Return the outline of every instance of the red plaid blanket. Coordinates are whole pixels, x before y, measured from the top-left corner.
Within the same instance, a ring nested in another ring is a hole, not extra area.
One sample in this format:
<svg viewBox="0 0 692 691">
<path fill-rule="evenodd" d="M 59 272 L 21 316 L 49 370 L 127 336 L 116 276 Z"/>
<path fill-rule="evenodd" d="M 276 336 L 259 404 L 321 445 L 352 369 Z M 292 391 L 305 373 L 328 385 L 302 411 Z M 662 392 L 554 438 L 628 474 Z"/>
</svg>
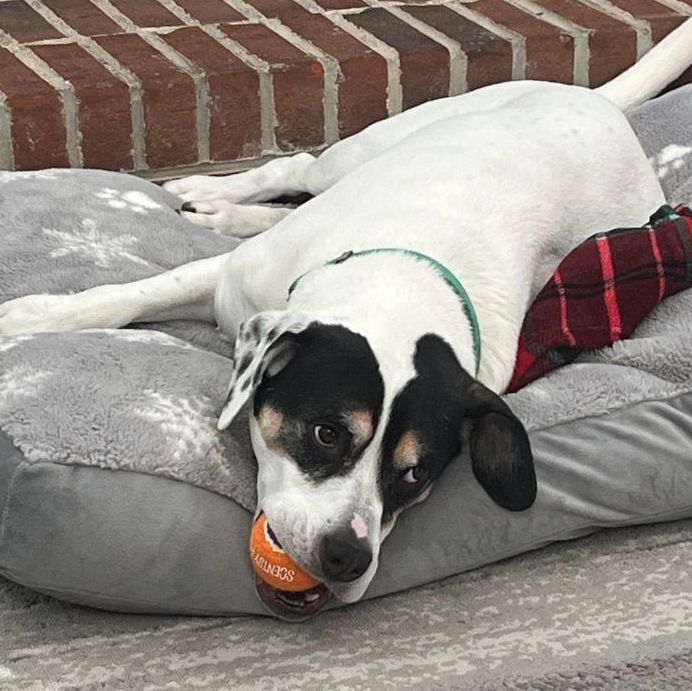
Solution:
<svg viewBox="0 0 692 691">
<path fill-rule="evenodd" d="M 675 208 L 664 206 L 653 215 L 647 225 L 641 228 L 618 229 L 594 235 L 573 250 L 562 262 L 531 305 L 522 326 L 515 370 L 507 392 L 513 392 L 550 371 L 572 361 L 583 351 L 601 348 L 630 336 L 641 321 L 665 298 L 692 286 L 692 209 L 682 205 Z"/>
</svg>

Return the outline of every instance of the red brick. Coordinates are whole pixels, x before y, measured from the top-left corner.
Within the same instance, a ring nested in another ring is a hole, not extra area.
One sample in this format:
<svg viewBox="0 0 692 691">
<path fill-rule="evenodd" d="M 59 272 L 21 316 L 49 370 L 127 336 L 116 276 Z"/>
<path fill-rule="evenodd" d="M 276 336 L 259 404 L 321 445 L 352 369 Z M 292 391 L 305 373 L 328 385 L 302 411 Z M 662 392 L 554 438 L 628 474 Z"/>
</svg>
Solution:
<svg viewBox="0 0 692 691">
<path fill-rule="evenodd" d="M 340 136 L 345 137 L 357 132 L 377 120 L 387 117 L 387 108 L 386 104 L 388 79 L 386 61 L 355 38 L 335 25 L 323 15 L 309 12 L 295 4 L 286 2 L 278 3 L 274 0 L 253 0 L 253 6 L 266 16 L 279 18 L 281 22 L 331 56 L 339 62 L 342 75 L 338 88 L 339 130 Z"/>
<path fill-rule="evenodd" d="M 36 12 L 22 1 L 18 0 L 11 0 L 0 3 L 0 28 L 21 42 L 35 41 L 61 37 L 62 35 Z"/>
<path fill-rule="evenodd" d="M 147 161 L 153 168 L 194 164 L 198 159 L 195 81 L 136 35 L 131 35 L 88 0 L 43 0 L 47 6 L 83 35 L 95 36 L 99 43 L 142 81 Z M 73 86 L 77 99 L 82 152 L 86 166 L 129 169 L 133 168 L 130 94 L 126 84 L 75 43 L 35 44 L 62 35 L 21 0 L 0 0 L 0 27 L 19 40 L 32 43 L 32 50 Z M 217 162 L 261 155 L 261 116 L 258 74 L 238 57 L 195 27 L 187 27 L 157 0 L 112 0 L 116 7 L 141 26 L 171 26 L 160 38 L 204 71 L 209 87 L 210 157 Z M 256 24 L 223 0 L 176 0 L 198 22 L 218 24 L 233 39 L 271 65 L 277 120 L 275 131 L 278 145 L 284 150 L 317 147 L 324 141 L 324 77 L 320 63 L 270 28 Z M 306 10 L 295 0 L 247 0 L 265 15 L 275 18 L 333 58 L 340 65 L 338 96 L 340 136 L 345 136 L 386 115 L 387 73 L 385 59 L 322 14 Z M 0 92 L 4 92 L 11 113 L 12 145 L 18 169 L 69 165 L 61 94 L 7 51 L 0 48 Z M 449 78 L 448 50 L 396 17 L 361 0 L 316 0 L 317 4 L 333 13 L 356 8 L 361 12 L 345 12 L 340 16 L 379 37 L 400 53 L 404 107 L 447 94 Z M 385 0 L 457 42 L 467 57 L 467 79 L 470 89 L 512 78 L 512 43 L 453 11 L 437 0 Z M 527 77 L 572 82 L 574 40 L 560 29 L 505 0 L 473 0 L 467 6 L 526 38 Z M 630 26 L 580 0 L 536 0 L 544 6 L 588 30 L 591 54 L 590 77 L 592 84 L 601 83 L 634 61 L 636 34 Z M 649 23 L 655 43 L 682 22 L 684 17 L 657 0 L 610 0 L 616 6 Z M 690 69 L 679 83 L 692 81 Z"/>
<path fill-rule="evenodd" d="M 344 61 L 340 66 L 343 79 L 339 85 L 338 103 L 339 111 L 338 116 L 339 134 L 342 138 L 352 135 L 373 123 L 388 116 L 387 105 L 387 70 L 383 60 L 378 57 L 368 56 L 355 56 Z"/>
<path fill-rule="evenodd" d="M 195 163 L 197 158 L 196 113 L 196 95 L 193 79 L 180 71 L 164 57 L 133 33 L 111 36 L 102 36 L 94 39 L 122 64 L 127 67 L 141 80 L 143 87 L 143 104 L 146 127 L 145 139 L 147 160 L 152 167 L 164 167 Z"/>
<path fill-rule="evenodd" d="M 213 23 L 237 21 L 246 20 L 245 16 L 230 7 L 222 0 L 176 0 L 176 4 L 183 8 L 187 13 L 197 20 L 203 23 Z"/>
<path fill-rule="evenodd" d="M 477 0 L 470 7 L 508 28 L 524 36 L 526 49 L 526 78 L 532 79 L 573 83 L 574 50 L 573 39 L 555 27 L 512 6 L 502 0 Z"/>
<path fill-rule="evenodd" d="M 319 62 L 298 49 L 266 27 L 258 24 L 224 24 L 219 27 L 231 38 L 270 64 L 273 77 L 274 95 L 277 123 L 275 130 L 277 144 L 283 150 L 292 150 L 304 147 L 315 147 L 324 143 L 324 118 L 323 101 L 324 79 L 323 69 Z"/>
<path fill-rule="evenodd" d="M 692 67 L 688 67 L 683 73 L 673 84 L 676 88 L 688 84 L 692 84 Z"/>
<path fill-rule="evenodd" d="M 666 93 L 674 90 L 680 87 L 685 85 L 692 84 L 692 66 L 682 73 L 682 75 L 677 79 L 669 84 L 661 93 Z"/>
<path fill-rule="evenodd" d="M 7 102 L 11 110 L 12 122 L 11 130 L 15 165 L 18 170 L 68 166 L 69 162 L 66 150 L 66 133 L 62 110 L 62 102 L 57 91 L 45 82 L 4 48 L 0 48 L 0 90 L 5 94 Z"/>
<path fill-rule="evenodd" d="M 655 43 L 660 41 L 679 25 L 685 21 L 685 18 L 680 16 L 672 17 L 666 17 L 652 18 L 649 20 L 652 34 L 652 38 Z"/>
<path fill-rule="evenodd" d="M 134 165 L 132 155 L 132 129 L 129 89 L 92 57 L 76 44 L 33 46 L 34 52 L 45 61 L 62 77 L 73 84 L 79 104 L 79 124 L 82 137 L 81 145 L 85 167 L 131 170 Z"/>
<path fill-rule="evenodd" d="M 636 34 L 633 28 L 621 21 L 592 8 L 571 0 L 537 0 L 541 5 L 559 14 L 564 18 L 590 30 L 589 39 L 590 56 L 589 65 L 589 85 L 593 87 L 599 86 L 612 78 L 634 63 L 636 56 Z"/>
<path fill-rule="evenodd" d="M 469 90 L 511 79 L 512 75 L 512 49 L 511 42 L 498 36 L 470 20 L 442 6 L 408 6 L 405 11 L 458 42 L 467 57 L 467 81 Z"/>
<path fill-rule="evenodd" d="M 82 35 L 91 36 L 102 34 L 108 34 L 121 33 L 123 30 L 88 0 L 43 0 L 44 4 L 73 28 Z"/>
<path fill-rule="evenodd" d="M 183 24 L 178 18 L 166 9 L 155 0 L 110 0 L 113 5 L 140 27 L 179 26 Z"/>
<path fill-rule="evenodd" d="M 205 71 L 210 91 L 210 148 L 212 160 L 229 160 L 261 155 L 261 117 L 259 93 L 259 78 L 256 72 L 198 28 L 188 27 L 179 29 L 162 37 L 170 45 Z"/>
<path fill-rule="evenodd" d="M 401 71 L 401 81 L 404 109 L 414 106 L 426 101 L 449 95 L 449 53 L 444 47 L 421 33 L 384 9 L 372 8 L 356 14 L 345 15 L 349 21 L 373 34 L 395 49 L 399 52 Z"/>
<path fill-rule="evenodd" d="M 673 10 L 653 0 L 610 0 L 613 4 L 629 12 L 636 17 L 650 22 L 654 42 L 657 42 L 684 21 L 684 18 Z"/>
</svg>

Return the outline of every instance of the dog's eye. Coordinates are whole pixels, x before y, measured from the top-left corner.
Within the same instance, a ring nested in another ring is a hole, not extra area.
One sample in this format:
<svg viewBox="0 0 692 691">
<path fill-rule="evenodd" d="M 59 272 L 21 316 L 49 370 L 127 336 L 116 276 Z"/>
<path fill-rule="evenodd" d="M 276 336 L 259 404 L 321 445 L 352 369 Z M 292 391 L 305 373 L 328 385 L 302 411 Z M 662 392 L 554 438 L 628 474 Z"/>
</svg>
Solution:
<svg viewBox="0 0 692 691">
<path fill-rule="evenodd" d="M 425 466 L 416 465 L 404 473 L 401 478 L 403 482 L 412 485 L 424 482 L 427 478 L 428 472 Z"/>
<path fill-rule="evenodd" d="M 339 432 L 335 426 L 326 424 L 318 424 L 313 427 L 313 433 L 315 441 L 321 446 L 325 448 L 332 449 L 336 446 L 339 436 Z"/>
</svg>

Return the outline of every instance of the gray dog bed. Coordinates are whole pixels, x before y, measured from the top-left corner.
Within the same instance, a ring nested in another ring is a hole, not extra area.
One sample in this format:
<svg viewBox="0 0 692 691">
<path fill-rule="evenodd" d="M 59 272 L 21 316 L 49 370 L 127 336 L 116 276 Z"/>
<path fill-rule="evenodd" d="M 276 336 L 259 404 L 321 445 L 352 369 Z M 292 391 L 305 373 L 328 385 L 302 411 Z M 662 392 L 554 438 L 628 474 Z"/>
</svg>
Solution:
<svg viewBox="0 0 692 691">
<path fill-rule="evenodd" d="M 212 326 L 194 323 L 172 322 L 129 329 L 0 338 L 0 573 L 19 583 L 70 601 L 124 611 L 223 614 L 265 613 L 254 594 L 247 549 L 256 473 L 244 417 L 224 434 L 214 427 L 230 375 L 232 348 Z M 374 597 L 429 582 L 556 541 L 570 539 L 600 528 L 692 517 L 692 290 L 665 301 L 640 327 L 634 337 L 558 371 L 506 399 L 530 430 L 540 485 L 537 503 L 527 512 L 513 515 L 496 507 L 475 482 L 468 461 L 462 457 L 452 464 L 428 501 L 404 514 L 383 547 L 381 566 L 365 597 Z M 0 174 L 0 301 L 35 292 L 74 292 L 98 284 L 144 278 L 184 262 L 232 250 L 236 243 L 192 226 L 173 212 L 179 202 L 160 188 L 134 177 L 106 171 L 48 171 Z M 630 118 L 658 171 L 670 202 L 692 201 L 692 86 L 640 107 Z"/>
</svg>

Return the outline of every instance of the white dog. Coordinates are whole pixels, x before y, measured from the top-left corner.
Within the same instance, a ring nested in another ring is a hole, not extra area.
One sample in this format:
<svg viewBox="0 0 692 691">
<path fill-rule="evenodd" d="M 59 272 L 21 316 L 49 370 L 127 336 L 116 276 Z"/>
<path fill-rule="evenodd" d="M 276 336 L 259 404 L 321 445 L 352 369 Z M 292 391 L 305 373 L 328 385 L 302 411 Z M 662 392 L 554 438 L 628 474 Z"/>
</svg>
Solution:
<svg viewBox="0 0 692 691">
<path fill-rule="evenodd" d="M 181 318 L 213 320 L 237 342 L 229 397 L 220 414 L 219 427 L 226 428 L 243 405 L 252 399 L 251 433 L 258 464 L 258 512 L 264 512 L 277 539 L 300 565 L 325 584 L 305 593 L 284 593 L 257 580 L 262 600 L 279 616 L 302 617 L 318 611 L 331 592 L 346 602 L 360 599 L 377 567 L 379 548 L 401 510 L 425 498 L 445 466 L 467 446 L 475 477 L 494 502 L 513 511 L 531 507 L 537 490 L 532 457 L 526 430 L 499 397 L 513 372 L 519 331 L 527 308 L 562 257 L 588 235 L 617 226 L 639 226 L 665 201 L 659 183 L 622 111 L 656 93 L 692 62 L 692 20 L 688 20 L 630 70 L 598 90 L 529 81 L 501 84 L 419 106 L 337 144 L 317 158 L 304 154 L 276 160 L 243 174 L 219 178 L 193 176 L 166 185 L 186 201 L 183 213 L 195 223 L 235 235 L 262 233 L 227 255 L 196 262 L 132 284 L 100 286 L 71 296 L 28 296 L 0 305 L 0 333 L 12 333 L 123 326 L 131 322 Z M 283 194 L 309 192 L 316 197 L 293 211 L 260 204 Z"/>
</svg>

